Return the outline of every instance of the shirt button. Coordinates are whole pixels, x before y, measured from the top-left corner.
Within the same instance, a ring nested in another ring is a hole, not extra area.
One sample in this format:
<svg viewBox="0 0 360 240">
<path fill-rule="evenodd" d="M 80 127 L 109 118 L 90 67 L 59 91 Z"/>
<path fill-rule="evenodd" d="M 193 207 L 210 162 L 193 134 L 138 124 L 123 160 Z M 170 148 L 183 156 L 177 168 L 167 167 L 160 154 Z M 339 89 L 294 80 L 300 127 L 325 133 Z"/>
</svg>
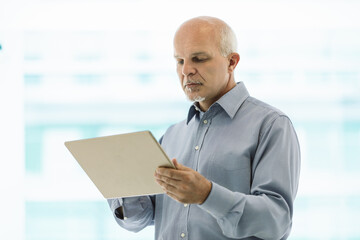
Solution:
<svg viewBox="0 0 360 240">
<path fill-rule="evenodd" d="M 199 148 L 199 146 L 197 146 L 196 145 L 195 150 L 198 150 Z"/>
<path fill-rule="evenodd" d="M 181 236 L 183 239 L 185 237 L 185 233 L 181 233 L 180 237 Z"/>
<path fill-rule="evenodd" d="M 204 120 L 203 123 L 206 124 L 209 122 L 206 120 Z"/>
<path fill-rule="evenodd" d="M 184 204 L 184 207 L 187 207 L 188 205 L 189 204 Z"/>
</svg>

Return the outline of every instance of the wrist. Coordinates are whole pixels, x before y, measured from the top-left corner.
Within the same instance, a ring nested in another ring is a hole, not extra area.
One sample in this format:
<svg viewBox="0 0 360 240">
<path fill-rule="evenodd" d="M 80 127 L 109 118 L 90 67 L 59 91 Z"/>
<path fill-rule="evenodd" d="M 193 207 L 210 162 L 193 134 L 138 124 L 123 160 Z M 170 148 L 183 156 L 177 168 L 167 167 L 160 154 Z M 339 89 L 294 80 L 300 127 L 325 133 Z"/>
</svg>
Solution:
<svg viewBox="0 0 360 240">
<path fill-rule="evenodd" d="M 206 180 L 206 191 L 204 191 L 204 196 L 201 202 L 199 203 L 200 205 L 204 203 L 208 197 L 211 191 L 212 187 L 212 182 L 208 180 Z"/>
</svg>

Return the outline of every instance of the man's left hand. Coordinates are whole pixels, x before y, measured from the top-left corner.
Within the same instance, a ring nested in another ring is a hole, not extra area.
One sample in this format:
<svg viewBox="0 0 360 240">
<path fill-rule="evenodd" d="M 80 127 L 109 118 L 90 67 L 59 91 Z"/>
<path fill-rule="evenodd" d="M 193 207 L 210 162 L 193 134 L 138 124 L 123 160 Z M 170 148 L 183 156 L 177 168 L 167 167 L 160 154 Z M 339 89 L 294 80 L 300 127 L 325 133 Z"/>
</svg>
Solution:
<svg viewBox="0 0 360 240">
<path fill-rule="evenodd" d="M 212 186 L 211 182 L 198 172 L 179 163 L 174 158 L 172 161 L 177 169 L 167 168 L 157 168 L 154 175 L 157 182 L 169 196 L 178 201 L 182 203 L 195 204 L 201 204 L 205 201 L 209 194 Z"/>
</svg>

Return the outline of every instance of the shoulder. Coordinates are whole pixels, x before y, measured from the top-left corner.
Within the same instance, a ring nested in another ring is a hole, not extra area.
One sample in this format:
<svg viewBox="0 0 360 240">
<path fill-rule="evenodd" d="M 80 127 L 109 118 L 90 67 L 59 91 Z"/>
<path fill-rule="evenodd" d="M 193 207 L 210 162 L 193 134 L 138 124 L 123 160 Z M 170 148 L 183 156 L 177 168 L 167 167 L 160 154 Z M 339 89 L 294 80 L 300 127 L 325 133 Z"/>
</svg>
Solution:
<svg viewBox="0 0 360 240">
<path fill-rule="evenodd" d="M 252 121 L 256 121 L 259 123 L 260 131 L 260 135 L 267 129 L 274 124 L 275 121 L 280 120 L 284 122 L 289 122 L 291 125 L 291 122 L 288 116 L 283 112 L 277 108 L 269 104 L 250 96 L 244 101 L 244 102 L 242 107 L 240 111 L 242 111 L 242 114 L 247 115 L 248 118 L 252 119 Z"/>
<path fill-rule="evenodd" d="M 249 96 L 245 101 L 244 103 L 244 107 L 253 108 L 256 113 L 265 115 L 266 116 L 270 115 L 279 116 L 287 116 L 282 111 L 271 105 L 264 102 L 253 97 Z"/>
<path fill-rule="evenodd" d="M 172 136 L 177 136 L 181 133 L 185 133 L 184 132 L 187 126 L 186 121 L 187 120 L 183 120 L 170 126 L 165 132 L 162 138 L 162 144 L 170 139 L 172 139 Z"/>
</svg>

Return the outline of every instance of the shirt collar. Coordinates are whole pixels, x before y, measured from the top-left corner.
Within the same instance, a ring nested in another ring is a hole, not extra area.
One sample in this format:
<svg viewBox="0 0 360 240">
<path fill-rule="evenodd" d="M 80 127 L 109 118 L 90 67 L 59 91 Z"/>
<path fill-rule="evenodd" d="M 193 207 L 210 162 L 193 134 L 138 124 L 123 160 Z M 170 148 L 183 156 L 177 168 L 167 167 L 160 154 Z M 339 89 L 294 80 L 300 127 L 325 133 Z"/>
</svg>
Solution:
<svg viewBox="0 0 360 240">
<path fill-rule="evenodd" d="M 231 119 L 233 118 L 240 107 L 245 100 L 249 95 L 249 94 L 243 82 L 238 82 L 234 88 L 233 88 L 212 105 L 209 109 L 216 104 L 220 106 L 221 106 Z M 201 111 L 197 104 L 199 103 L 195 102 L 190 108 L 188 114 L 187 121 L 187 125 L 189 122 L 197 113 Z"/>
<path fill-rule="evenodd" d="M 190 108 L 188 114 L 187 121 L 186 123 L 188 124 L 190 120 L 194 117 L 194 115 L 198 114 L 202 111 L 201 110 L 197 105 L 199 103 L 195 102 L 194 102 L 192 106 Z"/>
</svg>

